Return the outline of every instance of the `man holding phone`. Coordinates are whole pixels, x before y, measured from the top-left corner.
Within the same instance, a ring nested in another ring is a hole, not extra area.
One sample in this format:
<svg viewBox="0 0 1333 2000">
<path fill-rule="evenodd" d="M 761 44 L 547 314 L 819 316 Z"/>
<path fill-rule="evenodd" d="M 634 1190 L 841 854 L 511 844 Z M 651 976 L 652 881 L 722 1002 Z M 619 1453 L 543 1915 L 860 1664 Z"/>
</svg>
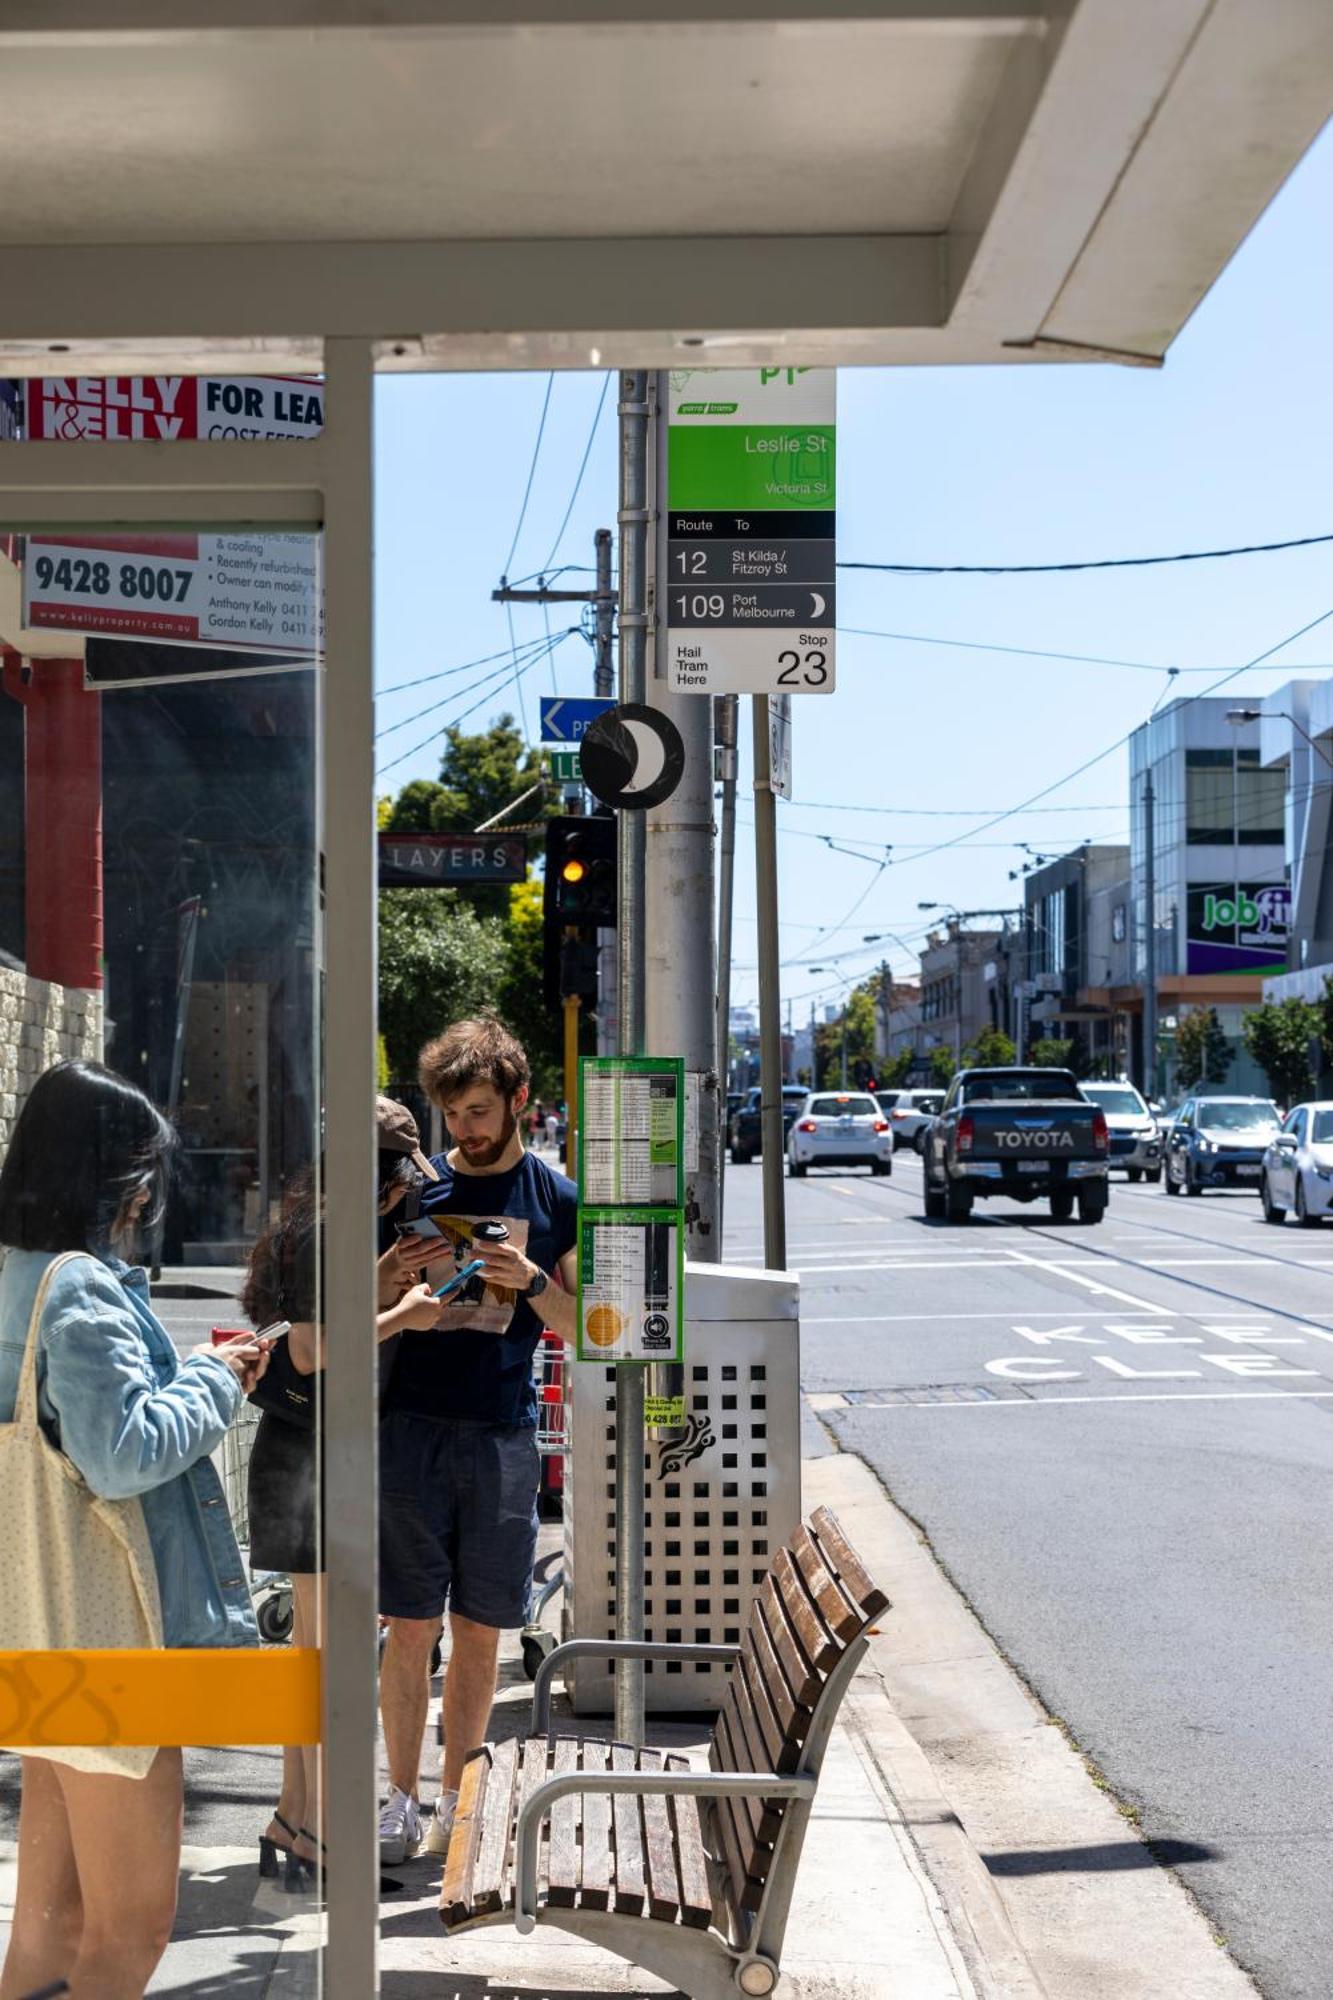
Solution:
<svg viewBox="0 0 1333 2000">
<path fill-rule="evenodd" d="M 528 1097 L 529 1067 L 522 1046 L 495 1018 L 460 1021 L 421 1051 L 421 1085 L 444 1116 L 454 1144 L 431 1164 L 439 1177 L 423 1194 L 421 1215 L 401 1233 L 397 1256 L 403 1277 L 422 1267 L 442 1306 L 438 1330 L 402 1335 L 381 1422 L 381 1609 L 389 1623 L 381 1674 L 381 1706 L 391 1784 L 380 1822 L 382 1859 L 396 1865 L 424 1844 L 433 1854 L 446 1851 L 464 1760 L 484 1742 L 495 1688 L 499 1633 L 526 1623 L 536 1549 L 538 1466 L 533 1356 L 544 1327 L 573 1342 L 575 1327 L 577 1200 L 574 1184 L 522 1144 L 519 1121 Z M 443 1787 L 433 1818 L 424 1827 L 416 1790 L 428 1708 L 430 1657 L 447 1607 L 451 1644 L 445 1681 Z"/>
</svg>

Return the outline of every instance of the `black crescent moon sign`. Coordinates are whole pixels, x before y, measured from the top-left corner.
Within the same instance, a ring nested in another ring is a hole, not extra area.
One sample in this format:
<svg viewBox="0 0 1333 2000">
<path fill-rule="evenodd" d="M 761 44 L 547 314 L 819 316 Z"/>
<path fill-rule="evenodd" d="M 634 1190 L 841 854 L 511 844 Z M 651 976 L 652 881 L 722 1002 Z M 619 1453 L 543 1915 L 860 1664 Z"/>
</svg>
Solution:
<svg viewBox="0 0 1333 2000">
<path fill-rule="evenodd" d="M 582 779 L 599 802 L 612 809 L 643 810 L 663 803 L 677 788 L 685 765 L 684 741 L 674 723 L 660 711 L 644 704 L 621 704 L 601 716 L 585 733 L 579 745 Z M 645 735 L 654 739 L 651 754 L 642 746 Z M 653 753 L 660 753 L 660 768 L 645 759 Z M 654 775 L 645 784 L 641 773 L 651 770 Z"/>
</svg>

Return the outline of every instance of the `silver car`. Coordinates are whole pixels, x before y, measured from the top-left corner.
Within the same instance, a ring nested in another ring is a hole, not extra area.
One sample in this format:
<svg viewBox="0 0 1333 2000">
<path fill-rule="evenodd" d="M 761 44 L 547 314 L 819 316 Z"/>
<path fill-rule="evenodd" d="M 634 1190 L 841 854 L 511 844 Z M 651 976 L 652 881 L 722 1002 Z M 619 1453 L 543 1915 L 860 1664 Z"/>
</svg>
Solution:
<svg viewBox="0 0 1333 2000">
<path fill-rule="evenodd" d="M 874 1175 L 889 1175 L 892 1171 L 892 1139 L 890 1125 L 875 1097 L 867 1093 L 833 1092 L 810 1093 L 792 1124 L 787 1141 L 788 1167 L 791 1177 L 803 1177 L 811 1165 L 868 1165 Z"/>
<path fill-rule="evenodd" d="M 875 1092 L 877 1101 L 890 1122 L 894 1151 L 911 1145 L 919 1152 L 924 1151 L 924 1134 L 934 1116 L 938 1115 L 943 1105 L 945 1093 L 942 1089 L 900 1089 Z"/>
<path fill-rule="evenodd" d="M 1280 1225 L 1291 1211 L 1302 1226 L 1315 1226 L 1333 1212 L 1333 1102 L 1311 1102 L 1293 1108 L 1263 1154 L 1260 1189 L 1265 1221 Z"/>
<path fill-rule="evenodd" d="M 1125 1079 L 1114 1081 L 1083 1081 L 1080 1086 L 1083 1095 L 1091 1102 L 1100 1106 L 1106 1117 L 1110 1138 L 1110 1169 L 1124 1169 L 1130 1182 L 1136 1183 L 1145 1178 L 1151 1183 L 1160 1182 L 1162 1169 L 1162 1144 L 1158 1123 L 1138 1090 Z"/>
</svg>

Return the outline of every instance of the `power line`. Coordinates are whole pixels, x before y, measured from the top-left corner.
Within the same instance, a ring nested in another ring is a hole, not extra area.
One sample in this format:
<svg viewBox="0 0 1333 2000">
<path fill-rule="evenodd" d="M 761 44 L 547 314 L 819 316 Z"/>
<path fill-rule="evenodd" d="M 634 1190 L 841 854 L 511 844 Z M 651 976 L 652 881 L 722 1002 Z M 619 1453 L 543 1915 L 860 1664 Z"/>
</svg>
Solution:
<svg viewBox="0 0 1333 2000">
<path fill-rule="evenodd" d="M 454 726 L 497 692 L 496 683 L 502 683 L 510 676 L 510 662 L 507 658 L 502 666 L 469 686 L 457 691 L 436 706 L 444 706 L 458 695 L 466 695 L 480 688 L 485 688 L 476 702 L 446 723 L 434 729 L 424 738 L 380 768 L 377 778 L 412 757 L 438 738 L 447 727 Z M 530 650 L 515 675 L 516 682 L 541 660 L 547 649 L 544 640 Z M 551 641 L 552 651 L 571 635 L 566 630 Z"/>
<path fill-rule="evenodd" d="M 1273 542 L 1139 557 L 1094 559 L 1069 562 L 1026 564 L 921 564 L 842 561 L 836 565 L 842 569 L 913 575 L 988 575 L 1050 574 L 1164 565 L 1222 559 L 1322 545 L 1333 542 L 1333 534 L 1323 534 Z"/>
<path fill-rule="evenodd" d="M 507 577 L 521 534 L 530 498 L 551 399 L 554 376 L 553 369 L 548 374 L 537 434 L 518 518 L 510 550 L 501 575 Z"/>
<path fill-rule="evenodd" d="M 375 690 L 377 699 L 432 683 L 444 678 L 449 678 L 499 659 L 512 659 L 511 649 L 506 646 L 491 654 L 407 681 Z M 377 734 L 384 735 L 417 719 L 418 711 L 401 723 L 391 725 Z M 535 639 L 520 647 L 519 651 L 526 651 L 529 645 L 539 645 L 544 642 Z M 562 636 L 568 636 L 576 627 L 568 627 Z"/>
<path fill-rule="evenodd" d="M 585 474 L 599 426 L 611 379 L 609 370 L 604 375 L 600 394 L 571 496 L 545 566 L 548 571 L 558 551 L 571 517 Z"/>
<path fill-rule="evenodd" d="M 1208 673 L 1212 668 L 1181 668 L 1139 661 L 1077 654 L 990 642 L 981 642 L 840 625 L 835 628 L 839 635 L 868 636 L 899 642 L 1002 654 L 1056 661 L 1090 664 L 1120 669 L 1128 669 L 1172 675 Z M 866 567 L 862 565 L 839 565 L 839 567 Z"/>
</svg>

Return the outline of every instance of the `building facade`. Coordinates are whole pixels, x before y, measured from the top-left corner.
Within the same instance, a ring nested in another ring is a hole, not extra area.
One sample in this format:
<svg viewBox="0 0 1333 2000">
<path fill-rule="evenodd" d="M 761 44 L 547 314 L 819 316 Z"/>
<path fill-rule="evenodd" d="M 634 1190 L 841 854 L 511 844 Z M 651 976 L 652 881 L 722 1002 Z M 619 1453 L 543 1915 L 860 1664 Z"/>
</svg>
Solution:
<svg viewBox="0 0 1333 2000">
<path fill-rule="evenodd" d="M 1130 912 L 1130 850 L 1127 845 L 1087 844 L 1032 871 L 1026 878 L 1024 920 L 1016 945 L 1020 973 L 1014 984 L 1011 1034 L 1025 1053 L 1034 1038 L 1070 1039 L 1077 1068 L 1088 1073 L 1114 1076 L 1128 1072 L 1132 1059 L 1130 1016 L 1116 997 L 1131 979 Z"/>
<path fill-rule="evenodd" d="M 958 919 L 950 919 L 943 931 L 931 932 L 920 957 L 920 1030 L 924 1052 L 940 1047 L 950 1050 L 955 1062 L 982 1031 L 1000 1025 L 994 1018 L 986 972 L 1001 937 L 999 930 L 974 931 L 963 929 Z"/>
</svg>

